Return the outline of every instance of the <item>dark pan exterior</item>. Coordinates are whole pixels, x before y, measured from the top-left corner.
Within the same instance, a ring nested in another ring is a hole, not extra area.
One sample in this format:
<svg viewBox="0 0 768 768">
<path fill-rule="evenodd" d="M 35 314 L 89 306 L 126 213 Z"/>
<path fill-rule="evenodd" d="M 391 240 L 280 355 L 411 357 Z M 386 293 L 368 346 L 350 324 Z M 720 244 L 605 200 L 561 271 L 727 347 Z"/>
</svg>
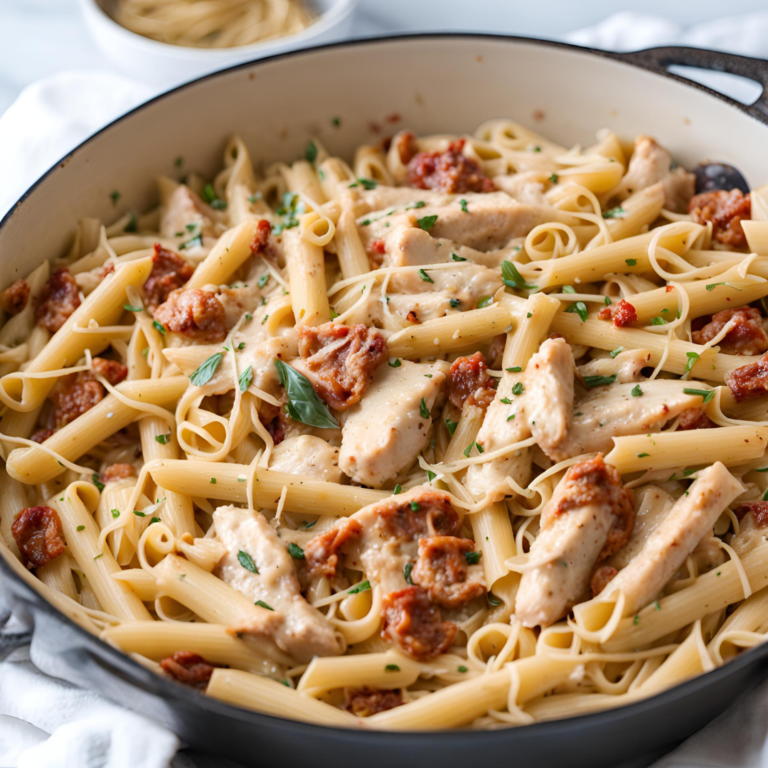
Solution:
<svg viewBox="0 0 768 768">
<path fill-rule="evenodd" d="M 658 755 L 659 751 L 674 746 L 705 725 L 739 697 L 767 676 L 768 644 L 745 652 L 727 665 L 642 702 L 619 709 L 563 720 L 489 732 L 388 733 L 319 727 L 251 712 L 219 702 L 157 675 L 86 632 L 49 604 L 0 557 L 0 589 L 8 594 L 14 610 L 35 624 L 35 642 L 59 664 L 52 672 L 69 681 L 93 689 L 115 701 L 169 726 L 188 744 L 204 752 L 228 757 L 250 767 L 278 764 L 286 767 L 360 765 L 370 768 L 422 768 L 426 764 L 449 768 L 462 768 L 491 760 L 518 765 L 599 768 Z M 768 85 L 768 63 L 730 55 L 694 49 L 660 49 L 623 55 L 573 49 L 582 55 L 624 61 L 663 75 L 668 64 L 681 63 L 745 75 Z M 0 225 L 0 245 L 4 229 L 37 187 L 67 167 L 67 157 L 34 186 Z M 730 103 L 758 121 L 768 122 L 768 102 L 764 96 L 750 107 Z M 499 42 L 505 38 L 474 35 L 417 36 L 417 40 L 454 39 Z M 570 48 L 561 44 L 510 38 L 508 42 L 562 49 Z M 102 137 L 126 120 L 122 118 L 96 135 Z M 296 59 L 304 53 L 275 57 Z M 3 285 L 16 278 L 5 274 Z M 91 139 L 74 153 L 88 148 Z M 163 97 L 173 96 L 193 83 Z M 352 43 L 326 47 L 342 48 Z"/>
</svg>

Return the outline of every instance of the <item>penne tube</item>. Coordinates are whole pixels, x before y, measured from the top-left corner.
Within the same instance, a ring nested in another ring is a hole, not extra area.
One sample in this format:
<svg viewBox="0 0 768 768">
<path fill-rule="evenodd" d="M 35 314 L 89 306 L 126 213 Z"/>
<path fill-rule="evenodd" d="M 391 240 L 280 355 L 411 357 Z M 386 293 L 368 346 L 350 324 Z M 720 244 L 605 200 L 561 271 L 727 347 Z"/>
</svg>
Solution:
<svg viewBox="0 0 768 768">
<path fill-rule="evenodd" d="M 258 232 L 258 219 L 251 218 L 244 221 L 221 236 L 204 260 L 200 263 L 185 287 L 200 289 L 207 285 L 217 286 L 227 284 L 234 273 L 253 253 L 252 245 Z"/>
<path fill-rule="evenodd" d="M 104 399 L 72 422 L 56 432 L 44 442 L 45 448 L 70 461 L 75 461 L 100 442 L 122 429 L 142 415 L 141 405 L 167 405 L 175 403 L 188 386 L 187 377 L 177 376 L 156 380 L 134 380 L 121 383 L 115 388 L 125 397 L 136 401 L 137 407 L 130 406 L 112 394 L 107 395 Z M 37 447 L 23 447 L 11 452 L 7 460 L 7 468 L 10 475 L 16 479 L 27 484 L 39 484 L 50 480 L 65 471 L 65 467 L 52 455 Z"/>
<path fill-rule="evenodd" d="M 670 469 L 685 466 L 707 465 L 719 461 L 728 466 L 736 466 L 761 457 L 768 447 L 768 426 L 735 426 L 718 428 L 717 440 L 702 440 L 695 431 L 680 431 L 618 437 L 614 438 L 615 447 L 604 459 L 611 464 L 622 474 L 645 470 Z"/>
<path fill-rule="evenodd" d="M 98 503 L 99 493 L 94 485 L 83 482 L 76 482 L 69 485 L 61 494 L 49 502 L 58 512 L 69 551 L 88 581 L 104 611 L 124 621 L 148 621 L 152 619 L 141 601 L 126 583 L 113 580 L 111 576 L 121 570 L 109 549 L 100 550 L 98 545 L 100 531 L 93 517 L 93 513 Z"/>
<path fill-rule="evenodd" d="M 622 347 L 626 349 L 648 349 L 651 354 L 650 365 L 657 366 L 665 355 L 663 370 L 680 375 L 684 374 L 690 361 L 688 353 L 706 357 L 706 365 L 698 365 L 696 375 L 708 381 L 723 383 L 728 373 L 737 368 L 757 361 L 759 357 L 746 356 L 707 352 L 704 347 L 677 339 L 668 340 L 666 337 L 635 328 L 616 328 L 610 322 L 589 318 L 584 323 L 576 313 L 560 312 L 553 321 L 552 330 L 565 336 L 573 343 L 582 344 L 609 351 Z"/>
<path fill-rule="evenodd" d="M 284 237 L 293 311 L 297 324 L 315 326 L 330 321 L 330 306 L 328 301 L 323 248 L 301 237 L 300 234 L 289 231 Z M 302 227 L 311 214 L 304 214 L 299 222 Z"/>
<path fill-rule="evenodd" d="M 273 680 L 238 670 L 215 669 L 205 693 L 214 698 L 249 709 L 279 717 L 283 717 L 319 725 L 343 727 L 354 727 L 359 721 L 352 715 L 328 704 L 298 693 L 293 689 Z"/>
<path fill-rule="evenodd" d="M 291 658 L 276 649 L 270 649 L 270 656 L 265 656 L 254 649 L 250 644 L 228 632 L 226 626 L 214 624 L 152 621 L 148 622 L 133 622 L 105 629 L 100 637 L 128 653 L 136 653 L 156 661 L 169 657 L 179 651 L 189 651 L 200 655 L 210 663 L 270 676 L 277 674 L 284 678 L 284 668 L 292 664 Z"/>
<path fill-rule="evenodd" d="M 109 333 L 76 333 L 77 328 L 84 328 L 95 321 L 100 327 L 114 325 L 124 314 L 123 304 L 126 300 L 126 287 L 140 288 L 144 283 L 152 270 L 152 258 L 145 258 L 123 264 L 110 276 L 106 277 L 65 322 L 23 373 L 6 374 L 0 381 L 0 400 L 13 411 L 30 412 L 39 407 L 57 381 L 57 377 L 31 378 L 26 374 L 41 374 L 74 365 L 88 348 L 94 354 L 110 344 L 113 336 Z M 7 419 L 2 426 L 5 434 L 18 434 L 8 428 Z"/>
<path fill-rule="evenodd" d="M 391 356 L 409 359 L 427 357 L 480 343 L 507 331 L 512 321 L 510 310 L 497 303 L 482 309 L 472 310 L 435 319 L 398 331 L 389 338 L 388 345 Z"/>
<path fill-rule="evenodd" d="M 201 462 L 163 460 L 151 466 L 150 473 L 157 484 L 163 488 L 196 497 L 211 498 L 242 503 L 248 503 L 248 488 L 251 483 L 250 476 L 253 471 L 253 498 L 255 508 L 277 509 L 283 489 L 287 489 L 283 509 L 292 512 L 326 515 L 350 515 L 363 507 L 388 497 L 390 493 L 312 479 L 305 476 L 229 463 L 208 464 Z"/>
</svg>

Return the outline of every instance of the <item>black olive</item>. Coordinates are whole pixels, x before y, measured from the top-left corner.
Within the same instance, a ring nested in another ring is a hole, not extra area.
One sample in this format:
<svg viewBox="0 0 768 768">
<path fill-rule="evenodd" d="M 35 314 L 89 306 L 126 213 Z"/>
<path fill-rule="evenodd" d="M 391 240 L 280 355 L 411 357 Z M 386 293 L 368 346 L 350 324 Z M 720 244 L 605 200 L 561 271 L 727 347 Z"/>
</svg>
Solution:
<svg viewBox="0 0 768 768">
<path fill-rule="evenodd" d="M 719 163 L 702 163 L 695 169 L 696 183 L 695 189 L 697 194 L 721 190 L 729 191 L 735 189 L 739 189 L 746 195 L 749 191 L 749 186 L 740 172 L 732 166 Z"/>
</svg>

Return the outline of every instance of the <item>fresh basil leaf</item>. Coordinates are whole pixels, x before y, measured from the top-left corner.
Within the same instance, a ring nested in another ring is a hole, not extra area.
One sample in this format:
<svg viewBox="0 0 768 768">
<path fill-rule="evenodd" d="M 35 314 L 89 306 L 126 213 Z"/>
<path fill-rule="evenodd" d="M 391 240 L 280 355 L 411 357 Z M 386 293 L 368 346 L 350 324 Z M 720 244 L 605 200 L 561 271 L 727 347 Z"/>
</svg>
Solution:
<svg viewBox="0 0 768 768">
<path fill-rule="evenodd" d="M 515 265 L 511 261 L 504 260 L 501 267 L 502 279 L 505 285 L 510 288 L 518 290 L 539 290 L 536 285 L 526 283 Z"/>
<path fill-rule="evenodd" d="M 288 413 L 295 421 L 319 428 L 339 428 L 339 423 L 331 414 L 327 406 L 319 397 L 307 378 L 290 366 L 280 360 L 275 361 L 282 384 L 285 388 L 289 399 L 287 406 Z"/>
<path fill-rule="evenodd" d="M 192 384 L 196 386 L 204 386 L 214 375 L 223 358 L 223 353 L 219 352 L 214 354 L 210 357 L 195 371 L 189 377 Z"/>
<path fill-rule="evenodd" d="M 253 375 L 252 366 L 250 366 L 239 376 L 239 386 L 241 392 L 245 392 L 249 387 L 253 379 Z"/>
</svg>

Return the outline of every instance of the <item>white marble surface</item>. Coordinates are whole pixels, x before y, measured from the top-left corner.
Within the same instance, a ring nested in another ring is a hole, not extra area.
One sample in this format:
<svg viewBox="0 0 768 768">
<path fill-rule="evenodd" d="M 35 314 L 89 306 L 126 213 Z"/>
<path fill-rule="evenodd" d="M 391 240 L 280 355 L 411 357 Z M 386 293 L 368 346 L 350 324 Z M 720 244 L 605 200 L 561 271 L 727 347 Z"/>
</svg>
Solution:
<svg viewBox="0 0 768 768">
<path fill-rule="evenodd" d="M 577 4 L 570 0 L 539 0 L 535 3 L 506 0 L 360 0 L 353 28 L 353 36 L 411 31 L 440 30 L 484 31 L 550 37 L 593 24 L 611 14 L 625 10 L 658 15 L 684 26 L 713 20 L 725 15 L 747 14 L 766 9 L 766 0 L 733 0 L 725 6 L 721 0 L 635 0 L 621 3 L 614 0 L 585 0 Z M 38 79 L 66 69 L 110 69 L 98 52 L 81 17 L 77 0 L 0 0 L 0 114 L 9 106 L 23 87 Z"/>
</svg>

